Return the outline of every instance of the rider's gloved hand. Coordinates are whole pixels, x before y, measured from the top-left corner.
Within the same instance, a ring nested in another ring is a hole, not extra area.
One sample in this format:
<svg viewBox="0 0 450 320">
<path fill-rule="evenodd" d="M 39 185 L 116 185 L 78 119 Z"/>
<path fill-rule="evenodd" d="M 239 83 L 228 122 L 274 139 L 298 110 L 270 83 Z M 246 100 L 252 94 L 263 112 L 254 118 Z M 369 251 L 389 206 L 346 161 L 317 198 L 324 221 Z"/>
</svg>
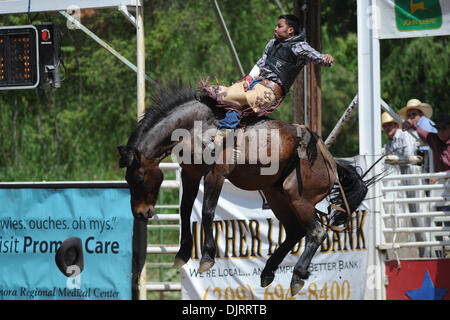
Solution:
<svg viewBox="0 0 450 320">
<path fill-rule="evenodd" d="M 245 76 L 242 80 L 244 82 L 243 86 L 244 84 L 244 91 L 247 91 L 248 89 L 248 88 L 253 80 L 254 79 L 250 76 L 249 75 Z"/>
</svg>

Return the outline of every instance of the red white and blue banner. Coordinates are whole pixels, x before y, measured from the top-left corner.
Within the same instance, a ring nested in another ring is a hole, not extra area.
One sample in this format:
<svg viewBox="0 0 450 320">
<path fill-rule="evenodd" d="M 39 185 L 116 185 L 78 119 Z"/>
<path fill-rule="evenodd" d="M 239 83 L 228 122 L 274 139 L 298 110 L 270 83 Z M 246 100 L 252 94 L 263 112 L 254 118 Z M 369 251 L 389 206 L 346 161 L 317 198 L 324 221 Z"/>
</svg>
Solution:
<svg viewBox="0 0 450 320">
<path fill-rule="evenodd" d="M 397 261 L 386 262 L 386 275 L 388 282 L 386 289 L 386 298 L 389 300 L 450 300 L 450 259 L 436 259 L 432 260 L 401 260 L 399 265 Z"/>
<path fill-rule="evenodd" d="M 362 207 L 353 214 L 353 225 L 351 231 L 341 233 L 329 231 L 325 240 L 319 248 L 311 262 L 309 270 L 311 274 L 304 286 L 297 295 L 291 296 L 290 285 L 293 268 L 304 249 L 304 240 L 294 247 L 281 264 L 276 272 L 274 281 L 266 288 L 260 287 L 260 275 L 268 258 L 285 238 L 285 232 L 270 209 L 263 209 L 263 199 L 258 192 L 241 190 L 226 181 L 219 200 L 213 225 L 213 231 L 218 249 L 215 265 L 208 271 L 201 274 L 197 272 L 201 255 L 201 211 L 203 199 L 203 185 L 201 185 L 194 207 L 191 219 L 194 243 L 193 257 L 182 269 L 182 299 L 213 300 L 342 300 L 363 299 L 365 286 L 368 257 L 370 218 L 367 208 Z M 322 204 L 326 207 L 319 208 L 325 211 L 327 204 Z"/>
</svg>

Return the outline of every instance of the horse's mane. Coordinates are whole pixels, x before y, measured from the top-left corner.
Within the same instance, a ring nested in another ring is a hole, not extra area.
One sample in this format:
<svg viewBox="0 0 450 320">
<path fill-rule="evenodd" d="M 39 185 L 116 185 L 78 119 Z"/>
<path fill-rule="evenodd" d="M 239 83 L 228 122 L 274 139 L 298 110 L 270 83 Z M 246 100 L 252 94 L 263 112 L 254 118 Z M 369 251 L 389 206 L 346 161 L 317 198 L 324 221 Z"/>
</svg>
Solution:
<svg viewBox="0 0 450 320">
<path fill-rule="evenodd" d="M 127 146 L 132 147 L 136 147 L 139 143 L 146 132 L 169 115 L 177 106 L 194 100 L 198 100 L 195 90 L 190 87 L 183 86 L 180 84 L 176 86 L 172 84 L 167 88 L 163 88 L 160 90 L 151 92 L 151 102 L 150 106 L 146 108 L 144 115 L 138 123 L 137 127 L 133 132 L 128 141 Z"/>
<path fill-rule="evenodd" d="M 133 151 L 139 144 L 147 132 L 157 124 L 164 119 L 175 109 L 182 104 L 193 101 L 198 101 L 206 105 L 212 109 L 216 115 L 217 111 L 215 107 L 215 103 L 210 98 L 203 96 L 199 96 L 194 88 L 190 85 L 186 86 L 180 82 L 176 84 L 173 83 L 164 88 L 154 89 L 150 94 L 150 98 L 151 102 L 150 106 L 146 108 L 144 115 L 140 120 L 131 135 L 126 146 L 118 147 L 121 154 L 120 165 L 122 167 L 130 166 L 133 158 Z"/>
</svg>

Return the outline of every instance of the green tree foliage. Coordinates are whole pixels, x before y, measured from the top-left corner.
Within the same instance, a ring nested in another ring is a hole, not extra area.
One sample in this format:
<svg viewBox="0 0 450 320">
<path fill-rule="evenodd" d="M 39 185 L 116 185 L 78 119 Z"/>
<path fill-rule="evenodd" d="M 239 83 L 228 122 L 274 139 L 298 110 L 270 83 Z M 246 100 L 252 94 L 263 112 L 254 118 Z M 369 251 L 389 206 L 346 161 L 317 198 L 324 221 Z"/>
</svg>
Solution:
<svg viewBox="0 0 450 320">
<path fill-rule="evenodd" d="M 0 181 L 80 180 L 112 180 L 123 179 L 123 170 L 118 168 L 116 146 L 125 143 L 136 124 L 136 74 L 79 30 L 68 29 L 64 18 L 59 13 L 40 13 L 34 20 L 35 25 L 49 20 L 60 25 L 64 66 L 62 87 L 57 89 L 45 89 L 0 91 Z M 230 84 L 240 78 L 217 20 L 210 1 L 172 1 L 146 1 L 144 15 L 146 54 L 146 74 L 163 84 L 180 81 L 193 85 L 201 78 L 218 79 L 221 83 Z M 448 37 L 382 41 L 382 98 L 397 110 L 413 97 L 430 103 L 435 109 L 446 110 L 449 99 L 449 53 Z M 323 130 L 325 138 L 357 92 L 356 1 L 322 1 L 323 51 L 332 54 L 337 60 L 332 68 L 322 68 Z M 245 72 L 249 71 L 261 55 L 268 40 L 272 38 L 273 29 L 280 11 L 275 1 L 264 0 L 241 2 L 233 0 L 220 0 L 219 4 Z M 132 62 L 136 62 L 136 30 L 116 9 L 82 10 L 81 22 Z M 350 156 L 358 153 L 358 123 L 356 111 L 333 147 L 332 151 L 335 156 Z M 270 116 L 285 121 L 292 121 L 292 95 L 288 94 L 283 104 Z M 22 25 L 29 24 L 27 15 L 1 15 L 0 25 Z M 290 13 L 293 8 L 293 1 L 283 0 L 281 5 Z M 147 83 L 147 106 L 153 86 Z"/>
<path fill-rule="evenodd" d="M 60 89 L 45 89 L 2 91 L 0 97 L 0 105 L 2 109 L 0 134 L 2 142 L 0 176 L 3 181 L 80 180 L 115 179 L 118 175 L 115 146 L 123 139 L 123 134 L 131 129 L 134 123 L 131 105 L 135 104 L 135 76 L 123 65 L 79 31 L 67 29 L 63 17 L 54 13 L 43 16 L 39 15 L 33 23 L 37 24 L 50 20 L 61 26 L 62 51 L 65 68 L 63 70 L 64 81 Z M 95 20 L 93 31 L 100 34 L 99 30 L 104 30 L 102 36 L 116 48 L 122 49 L 132 58 L 132 50 L 128 37 L 133 37 L 135 32 L 113 32 L 113 25 L 107 23 L 112 12 L 102 14 L 96 19 L 86 16 L 84 23 L 88 24 L 90 19 Z M 1 22 L 6 25 L 30 24 L 26 16 L 9 16 Z M 114 12 L 111 21 L 116 21 L 121 16 Z"/>
<path fill-rule="evenodd" d="M 334 65 L 330 68 L 322 68 L 322 114 L 323 136 L 325 140 L 358 91 L 357 48 L 357 37 L 355 33 L 347 33 L 345 37 L 334 37 L 328 34 L 325 26 L 323 34 L 323 51 L 332 54 L 335 59 Z M 358 154 L 358 120 L 357 109 L 344 127 L 336 140 L 330 150 L 334 156 L 346 157 Z"/>
<path fill-rule="evenodd" d="M 433 108 L 435 117 L 441 111 L 449 111 L 448 104 L 450 100 L 450 87 L 449 83 L 450 75 L 450 37 L 446 36 L 439 37 L 430 37 L 409 39 L 393 40 L 385 40 L 381 42 L 382 62 L 381 67 L 382 79 L 381 84 L 382 98 L 397 110 L 405 106 L 408 100 L 412 98 L 416 98 L 422 101 L 430 104 Z"/>
</svg>

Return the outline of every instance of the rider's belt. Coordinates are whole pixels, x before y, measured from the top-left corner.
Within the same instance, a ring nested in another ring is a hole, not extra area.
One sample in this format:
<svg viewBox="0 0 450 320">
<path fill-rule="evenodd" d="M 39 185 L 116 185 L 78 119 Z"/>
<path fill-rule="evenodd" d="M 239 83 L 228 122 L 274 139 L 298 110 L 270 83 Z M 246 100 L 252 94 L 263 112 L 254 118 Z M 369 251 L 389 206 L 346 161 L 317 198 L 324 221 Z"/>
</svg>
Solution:
<svg viewBox="0 0 450 320">
<path fill-rule="evenodd" d="M 260 84 L 272 90 L 274 93 L 277 99 L 281 99 L 283 96 L 283 91 L 281 86 L 277 83 L 273 81 L 264 79 L 264 80 L 261 81 Z"/>
</svg>

